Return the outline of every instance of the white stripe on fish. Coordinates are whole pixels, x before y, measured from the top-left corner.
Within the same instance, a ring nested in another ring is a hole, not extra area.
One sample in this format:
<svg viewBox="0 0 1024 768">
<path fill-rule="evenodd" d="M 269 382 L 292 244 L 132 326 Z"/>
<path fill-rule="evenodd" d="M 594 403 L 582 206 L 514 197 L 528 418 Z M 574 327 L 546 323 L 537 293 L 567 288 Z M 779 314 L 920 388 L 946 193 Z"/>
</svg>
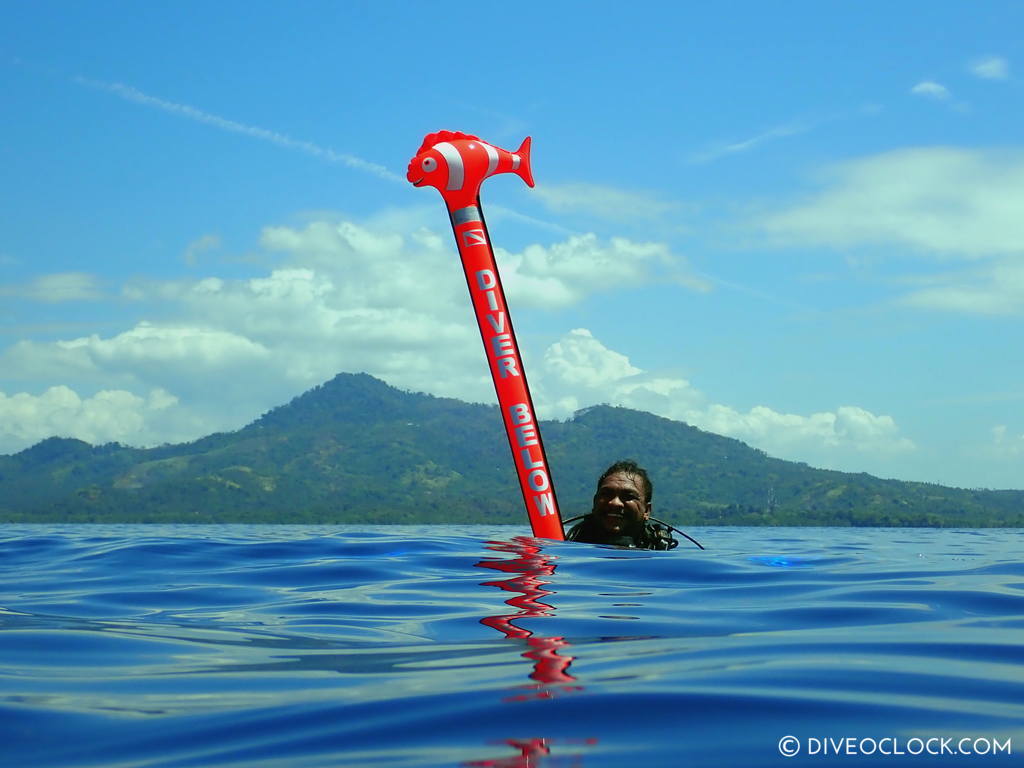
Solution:
<svg viewBox="0 0 1024 768">
<path fill-rule="evenodd" d="M 487 154 L 488 158 L 488 166 L 486 174 L 488 176 L 492 175 L 498 167 L 499 157 L 497 150 L 492 146 L 484 142 L 480 142 Z"/>
<path fill-rule="evenodd" d="M 437 150 L 444 158 L 448 166 L 448 177 L 447 190 L 460 190 L 464 182 L 464 163 L 460 152 L 454 145 L 448 142 L 439 142 L 432 147 Z"/>
</svg>

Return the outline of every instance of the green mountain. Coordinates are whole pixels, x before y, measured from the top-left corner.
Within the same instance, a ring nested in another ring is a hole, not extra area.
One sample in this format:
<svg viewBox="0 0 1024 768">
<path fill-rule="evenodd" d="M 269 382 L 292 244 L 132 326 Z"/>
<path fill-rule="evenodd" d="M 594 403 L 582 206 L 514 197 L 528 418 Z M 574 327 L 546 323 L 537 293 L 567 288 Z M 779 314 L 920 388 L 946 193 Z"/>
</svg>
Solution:
<svg viewBox="0 0 1024 768">
<path fill-rule="evenodd" d="M 142 450 L 115 444 L 93 446 L 75 439 L 50 438 L 15 455 L 0 456 L 0 522 L 49 522 L 502 523 L 527 524 L 498 408 L 397 390 L 366 374 L 342 374 L 266 414 L 238 432 L 214 434 L 191 443 Z M 655 515 L 678 525 L 829 525 L 1024 526 L 1024 491 L 965 490 L 818 469 L 773 458 L 742 443 L 647 413 L 608 406 L 594 406 L 565 422 L 543 422 L 542 432 L 564 519 L 588 511 L 597 475 L 615 459 L 630 457 L 647 467 L 655 483 Z"/>
</svg>

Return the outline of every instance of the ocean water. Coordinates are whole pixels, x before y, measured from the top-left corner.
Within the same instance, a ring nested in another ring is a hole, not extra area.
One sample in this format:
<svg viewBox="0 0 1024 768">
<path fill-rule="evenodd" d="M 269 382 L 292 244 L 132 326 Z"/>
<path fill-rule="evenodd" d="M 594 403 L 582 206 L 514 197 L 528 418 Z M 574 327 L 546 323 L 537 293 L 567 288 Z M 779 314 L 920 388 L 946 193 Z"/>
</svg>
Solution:
<svg viewBox="0 0 1024 768">
<path fill-rule="evenodd" d="M 0 765 L 25 767 L 344 766 L 530 766 L 1019 765 L 1024 748 L 1024 537 L 1015 530 L 961 530 L 704 528 L 689 530 L 708 548 L 702 552 L 686 542 L 673 552 L 642 552 L 538 540 L 516 527 L 64 526 L 0 526 Z"/>
</svg>

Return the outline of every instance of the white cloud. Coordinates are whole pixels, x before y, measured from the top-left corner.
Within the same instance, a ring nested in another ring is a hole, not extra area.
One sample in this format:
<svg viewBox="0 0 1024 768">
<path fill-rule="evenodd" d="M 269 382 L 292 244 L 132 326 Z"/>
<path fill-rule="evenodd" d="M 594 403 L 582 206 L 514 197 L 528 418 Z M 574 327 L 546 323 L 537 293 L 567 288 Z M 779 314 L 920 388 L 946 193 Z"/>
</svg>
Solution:
<svg viewBox="0 0 1024 768">
<path fill-rule="evenodd" d="M 574 329 L 549 347 L 544 356 L 546 369 L 556 376 L 561 381 L 574 387 L 597 388 L 610 381 L 616 381 L 639 374 L 641 370 L 632 366 L 626 356 L 610 350 L 597 341 L 587 329 Z"/>
<path fill-rule="evenodd" d="M 1024 314 L 1024 262 L 1013 259 L 1003 259 L 983 268 L 935 276 L 918 282 L 924 283 L 923 287 L 912 291 L 900 299 L 901 303 L 920 308 L 983 315 L 1001 315 Z"/>
<path fill-rule="evenodd" d="M 603 185 L 584 183 L 568 183 L 564 184 L 547 184 L 536 187 L 534 194 L 551 210 L 558 213 L 580 212 L 607 220 L 621 221 L 652 220 L 675 214 L 684 209 L 680 203 L 662 200 L 646 192 L 627 190 Z"/>
<path fill-rule="evenodd" d="M 83 351 L 99 366 L 122 365 L 134 368 L 140 364 L 185 365 L 201 368 L 216 366 L 232 366 L 242 360 L 253 358 L 266 359 L 268 350 L 239 335 L 227 331 L 181 326 L 160 326 L 145 322 L 108 340 L 95 335 L 56 343 L 56 347 L 72 352 Z"/>
<path fill-rule="evenodd" d="M 195 266 L 200 255 L 211 250 L 218 249 L 221 245 L 221 239 L 218 235 L 212 234 L 206 234 L 192 242 L 187 246 L 182 259 L 190 266 Z"/>
<path fill-rule="evenodd" d="M 66 272 L 38 276 L 28 284 L 0 286 L 0 295 L 14 296 L 45 303 L 59 303 L 71 301 L 92 301 L 103 298 L 96 277 L 90 274 L 79 272 Z"/>
<path fill-rule="evenodd" d="M 8 396 L 0 391 L 0 453 L 12 453 L 49 436 L 75 437 L 94 444 L 109 442 L 156 442 L 152 421 L 177 405 L 177 399 L 162 389 L 154 389 L 145 398 L 123 390 L 104 390 L 84 399 L 67 386 L 53 386 L 39 395 L 20 393 Z"/>
<path fill-rule="evenodd" d="M 108 338 L 93 335 L 48 343 L 25 341 L 15 344 L 0 356 L 0 366 L 15 373 L 24 382 L 59 381 L 76 389 L 123 389 L 134 392 L 164 389 L 193 403 L 211 403 L 208 413 L 212 418 L 208 431 L 241 425 L 239 419 L 252 418 L 252 402 L 253 382 L 264 376 L 273 381 L 271 353 L 268 349 L 236 333 L 213 328 L 181 325 L 163 325 L 141 322 L 129 330 Z"/>
<path fill-rule="evenodd" d="M 913 450 L 913 443 L 900 435 L 893 418 L 886 415 L 879 416 L 857 406 L 840 406 L 835 411 L 814 413 L 806 416 L 777 412 L 765 406 L 757 406 L 744 413 L 723 405 L 712 405 L 702 414 L 697 414 L 700 426 L 713 431 L 742 439 L 781 455 L 808 445 L 824 448 L 848 447 L 863 452 L 883 451 L 889 453 Z"/>
<path fill-rule="evenodd" d="M 348 303 L 367 303 L 375 307 L 412 307 L 433 312 L 464 302 L 464 279 L 450 239 L 421 228 L 406 238 L 393 233 L 379 234 L 349 222 L 336 223 L 316 222 L 301 230 L 274 227 L 264 231 L 263 245 L 269 249 L 289 252 L 297 262 L 315 267 L 322 273 L 335 273 L 334 281 Z M 496 247 L 495 252 L 508 300 L 516 306 L 562 307 L 576 303 L 593 294 L 651 281 L 667 270 L 673 274 L 686 272 L 685 262 L 661 243 L 639 243 L 621 237 L 605 242 L 591 234 L 569 236 L 566 240 L 548 246 L 532 245 L 517 253 Z"/>
<path fill-rule="evenodd" d="M 992 55 L 979 58 L 971 62 L 969 69 L 975 75 L 980 78 L 994 80 L 1006 80 L 1009 76 L 1009 65 L 1008 60 L 1002 57 Z"/>
<path fill-rule="evenodd" d="M 807 415 L 780 413 L 766 406 L 755 406 L 745 413 L 724 405 L 711 405 L 704 409 L 690 412 L 686 420 L 706 430 L 734 437 L 760 448 L 777 457 L 806 461 L 817 466 L 834 464 L 840 456 L 848 461 L 852 454 L 875 457 L 916 450 L 914 443 L 901 435 L 895 421 L 889 415 L 877 415 L 857 406 L 839 406 L 834 411 L 813 413 Z"/>
<path fill-rule="evenodd" d="M 390 215 L 387 226 L 366 226 L 347 221 L 314 220 L 300 227 L 266 227 L 260 245 L 278 257 L 279 268 L 244 280 L 211 275 L 193 280 L 132 282 L 122 295 L 148 311 L 159 306 L 162 320 L 140 320 L 122 332 L 47 342 L 21 341 L 0 354 L 0 367 L 37 392 L 57 381 L 64 385 L 42 395 L 14 394 L 20 411 L 5 436 L 7 449 L 19 449 L 48 434 L 67 434 L 91 441 L 115 440 L 141 445 L 194 438 L 214 431 L 238 428 L 263 411 L 342 371 L 366 371 L 400 387 L 486 403 L 494 397 L 457 254 L 449 234 L 396 224 L 402 216 Z M 784 415 L 764 406 L 745 413 L 713 402 L 679 376 L 644 372 L 581 327 L 559 338 L 542 354 L 523 349 L 539 412 L 546 417 L 570 415 L 576 408 L 607 401 L 675 418 L 804 458 L 814 447 L 899 444 L 894 424 L 866 412 L 837 410 L 832 414 Z M 498 250 L 497 256 L 513 313 L 532 307 L 561 309 L 599 294 L 657 282 L 692 280 L 689 289 L 704 290 L 707 284 L 687 273 L 685 263 L 662 243 L 600 238 L 590 233 L 513 252 Z M 157 409 L 153 391 L 178 399 L 172 406 Z M 76 392 L 112 392 L 121 394 L 85 397 Z"/>
<path fill-rule="evenodd" d="M 212 275 L 193 280 L 135 281 L 123 288 L 122 297 L 149 311 L 158 306 L 163 320 L 140 320 L 127 330 L 107 336 L 96 334 L 51 342 L 22 341 L 0 353 L 0 369 L 26 386 L 46 386 L 57 381 L 77 391 L 104 389 L 139 393 L 160 387 L 182 399 L 182 421 L 197 426 L 192 438 L 211 431 L 237 428 L 263 411 L 342 371 L 366 371 L 400 387 L 479 401 L 494 399 L 457 252 L 450 238 L 422 228 L 409 230 L 358 225 L 349 221 L 316 220 L 301 227 L 267 227 L 261 235 L 262 247 L 278 256 L 279 268 L 248 279 L 227 279 Z M 620 237 L 605 242 L 590 233 L 516 252 L 497 251 L 505 287 L 512 308 L 564 308 L 597 293 L 685 275 L 682 262 L 661 243 L 638 243 Z"/>
<path fill-rule="evenodd" d="M 991 429 L 992 445 L 996 454 L 1006 458 L 1012 458 L 1020 456 L 1024 456 L 1024 433 L 1020 434 L 1012 434 L 1006 425 L 997 425 Z"/>
<path fill-rule="evenodd" d="M 510 253 L 499 248 L 496 253 L 506 291 L 514 305 L 558 308 L 577 303 L 589 295 L 636 286 L 652 280 L 656 274 L 669 274 L 679 283 L 696 290 L 709 291 L 708 283 L 690 272 L 681 258 L 673 256 L 668 247 L 661 243 L 638 243 L 622 238 L 613 238 L 605 244 L 593 234 L 569 237 L 566 241 L 547 247 L 532 244 L 519 253 Z"/>
<path fill-rule="evenodd" d="M 645 410 L 672 418 L 682 418 L 679 414 L 699 404 L 703 398 L 684 378 L 649 374 L 634 366 L 625 355 L 608 348 L 583 327 L 572 330 L 550 345 L 544 354 L 535 379 L 531 368 L 530 375 L 539 414 L 543 418 L 566 418 L 580 408 L 599 403 L 607 403 Z"/>
<path fill-rule="evenodd" d="M 876 458 L 915 450 L 914 442 L 902 436 L 894 420 L 889 415 L 877 415 L 857 406 L 843 405 L 832 411 L 804 415 L 779 412 L 762 404 L 743 412 L 727 405 L 714 403 L 683 378 L 647 373 L 632 365 L 626 356 L 607 348 L 586 329 L 575 329 L 550 346 L 544 356 L 535 397 L 540 415 L 545 418 L 564 418 L 582 406 L 602 402 L 647 411 L 668 418 L 683 421 L 705 430 L 737 438 L 778 457 L 804 461 L 818 466 L 832 462 L 864 466 Z"/>
<path fill-rule="evenodd" d="M 942 101 L 948 100 L 951 95 L 949 90 L 941 84 L 933 81 L 921 81 L 910 89 L 912 94 L 932 99 Z"/>
<path fill-rule="evenodd" d="M 974 258 L 1004 254 L 1024 255 L 1024 153 L 1017 151 L 982 151 L 937 147 L 899 150 L 859 159 L 831 169 L 825 177 L 825 188 L 810 200 L 762 217 L 757 224 L 784 243 L 843 247 L 896 242 L 931 254 Z"/>
</svg>

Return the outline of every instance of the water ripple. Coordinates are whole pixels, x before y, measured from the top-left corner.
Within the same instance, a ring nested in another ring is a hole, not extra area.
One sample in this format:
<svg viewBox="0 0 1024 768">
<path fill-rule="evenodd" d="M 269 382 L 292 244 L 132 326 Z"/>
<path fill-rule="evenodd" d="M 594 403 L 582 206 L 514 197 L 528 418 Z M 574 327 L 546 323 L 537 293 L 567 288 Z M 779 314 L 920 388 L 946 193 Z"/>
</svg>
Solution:
<svg viewBox="0 0 1024 768">
<path fill-rule="evenodd" d="M 75 766 L 500 766 L 741 765 L 806 764 L 779 757 L 779 737 L 1024 735 L 1024 547 L 1018 534 L 1004 531 L 905 531 L 798 529 L 707 529 L 696 532 L 708 551 L 644 552 L 533 540 L 520 529 L 408 527 L 378 528 L 219 526 L 6 526 L 0 530 L 0 721 L 5 765 Z M 900 764 L 941 764 L 908 755 Z"/>
</svg>

